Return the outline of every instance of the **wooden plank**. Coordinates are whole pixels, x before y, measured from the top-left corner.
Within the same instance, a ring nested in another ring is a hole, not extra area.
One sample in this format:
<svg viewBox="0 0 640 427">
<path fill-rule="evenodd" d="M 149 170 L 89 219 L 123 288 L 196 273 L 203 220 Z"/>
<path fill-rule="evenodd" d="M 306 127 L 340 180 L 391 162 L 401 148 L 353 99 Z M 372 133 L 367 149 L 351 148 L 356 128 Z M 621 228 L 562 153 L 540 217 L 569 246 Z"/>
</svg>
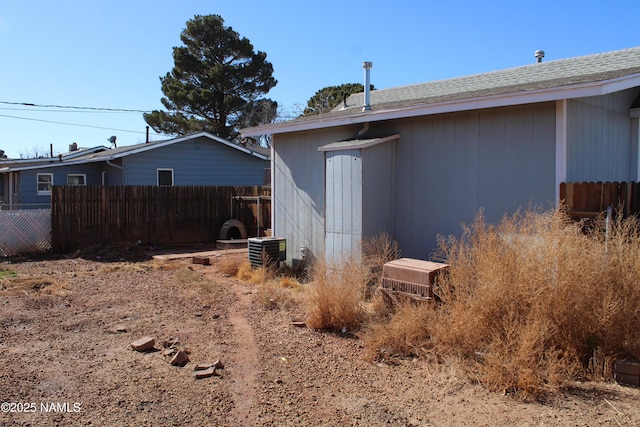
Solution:
<svg viewBox="0 0 640 427">
<path fill-rule="evenodd" d="M 562 206 L 563 203 L 565 207 L 568 207 L 567 194 L 567 187 L 571 184 L 569 184 L 565 182 L 561 182 L 560 184 L 559 195 L 559 201 Z"/>
<path fill-rule="evenodd" d="M 586 185 L 586 210 L 590 212 L 594 212 L 599 211 L 598 205 L 596 199 L 596 182 L 588 182 Z"/>
<path fill-rule="evenodd" d="M 604 183 L 603 204 L 605 209 L 612 204 L 612 184 L 611 182 L 607 182 L 605 183 Z"/>
<path fill-rule="evenodd" d="M 572 210 L 578 210 L 582 211 L 586 210 L 584 205 L 583 207 L 583 188 L 585 185 L 585 183 L 574 183 L 574 195 L 573 200 L 574 202 Z"/>
<path fill-rule="evenodd" d="M 601 212 L 602 211 L 606 210 L 606 205 L 604 204 L 604 200 L 603 198 L 604 192 L 603 188 L 604 186 L 602 182 L 597 182 L 595 185 L 595 199 L 597 208 L 596 209 Z"/>
<path fill-rule="evenodd" d="M 620 206 L 620 204 L 621 198 L 620 200 L 621 192 L 620 183 L 618 182 L 612 182 L 611 185 L 612 192 L 611 193 L 611 197 L 610 206 L 612 206 L 613 212 L 617 212 Z"/>
<path fill-rule="evenodd" d="M 632 193 L 631 212 L 634 214 L 640 212 L 640 196 L 639 192 L 640 190 L 640 186 L 637 182 L 632 182 Z"/>
<path fill-rule="evenodd" d="M 631 202 L 631 191 L 630 184 L 629 182 L 625 182 L 623 183 L 624 187 L 624 210 L 625 218 L 630 216 L 631 212 L 630 208 Z"/>
</svg>

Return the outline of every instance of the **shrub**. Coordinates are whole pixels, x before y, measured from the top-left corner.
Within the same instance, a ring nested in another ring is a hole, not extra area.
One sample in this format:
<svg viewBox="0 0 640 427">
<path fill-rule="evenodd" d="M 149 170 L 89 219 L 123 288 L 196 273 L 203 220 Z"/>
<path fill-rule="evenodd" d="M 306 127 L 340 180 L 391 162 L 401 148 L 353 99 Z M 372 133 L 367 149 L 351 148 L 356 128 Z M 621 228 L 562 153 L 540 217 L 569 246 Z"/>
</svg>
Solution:
<svg viewBox="0 0 640 427">
<path fill-rule="evenodd" d="M 323 262 L 318 262 L 313 266 L 312 273 L 313 280 L 308 286 L 305 301 L 308 314 L 306 323 L 309 328 L 336 331 L 353 331 L 359 329 L 367 317 L 364 302 L 364 291 L 369 275 L 362 263 L 350 260 L 329 270 Z"/>
<path fill-rule="evenodd" d="M 433 290 L 440 300 L 436 306 L 401 307 L 367 331 L 366 338 L 370 354 L 430 352 L 463 360 L 471 375 L 490 389 L 516 392 L 525 397 L 537 397 L 545 391 L 564 387 L 566 380 L 607 377 L 613 358 L 628 356 L 640 358 L 640 229 L 637 218 L 619 219 L 607 224 L 602 219 L 585 234 L 585 224 L 572 222 L 562 211 L 542 212 L 529 211 L 504 217 L 499 225 L 487 225 L 480 212 L 473 225 L 464 228 L 461 238 L 441 238 L 438 257 L 450 265 L 446 274 L 440 276 Z"/>
<path fill-rule="evenodd" d="M 244 261 L 239 265 L 238 270 L 236 275 L 239 279 L 247 281 L 252 284 L 257 284 L 264 283 L 276 276 L 275 275 L 275 269 L 266 266 L 262 266 L 254 268 L 248 261 Z"/>
<path fill-rule="evenodd" d="M 637 309 L 640 298 L 640 263 L 636 260 L 640 251 L 640 241 L 636 219 L 620 220 L 610 225 L 606 234 L 601 222 L 588 234 L 583 233 L 583 225 L 570 222 L 562 212 L 529 212 L 504 218 L 498 226 L 486 225 L 480 214 L 472 227 L 465 229 L 462 239 L 443 239 L 441 248 L 450 266 L 449 272 L 439 286 L 442 303 L 439 315 L 441 325 L 436 342 L 446 351 L 462 355 L 470 361 L 479 353 L 483 362 L 477 365 L 480 377 L 489 387 L 518 390 L 529 396 L 536 396 L 545 389 L 562 386 L 565 380 L 594 373 L 592 360 L 598 353 L 610 358 L 623 355 L 639 356 L 638 347 L 640 320 Z"/>
<path fill-rule="evenodd" d="M 231 276 L 236 276 L 240 269 L 240 267 L 243 262 L 236 258 L 229 256 L 221 256 L 217 261 L 218 269 L 220 273 L 225 274 Z"/>
<path fill-rule="evenodd" d="M 274 277 L 257 285 L 257 302 L 262 306 L 269 309 L 280 308 L 289 309 L 299 304 L 299 296 L 296 292 L 300 290 L 300 286 L 296 280 L 287 276 Z"/>
<path fill-rule="evenodd" d="M 295 293 L 300 290 L 300 284 L 292 277 L 287 275 L 287 270 L 277 270 L 275 265 L 263 265 L 259 267 L 252 267 L 248 261 L 244 261 L 238 265 L 237 270 L 236 277 L 255 285 L 257 290 L 256 297 L 258 304 L 265 308 L 271 309 L 276 308 L 290 308 L 298 305 L 300 297 Z"/>
<path fill-rule="evenodd" d="M 393 306 L 390 316 L 377 317 L 367 326 L 363 335 L 363 340 L 366 351 L 366 358 L 370 360 L 387 360 L 393 357 L 417 356 L 424 354 L 422 345 L 429 340 L 434 311 L 429 309 L 422 303 L 417 303 L 406 300 L 397 300 L 397 305 Z M 390 314 L 385 310 L 392 307 L 385 303 L 383 310 L 377 309 L 376 313 Z M 382 298 L 373 300 L 377 302 L 383 302 Z"/>
<path fill-rule="evenodd" d="M 362 245 L 363 259 L 362 257 L 363 267 L 369 273 L 365 279 L 365 297 L 369 299 L 373 297 L 377 288 L 380 285 L 384 264 L 400 257 L 400 251 L 398 247 L 397 242 L 393 240 L 388 233 L 382 233 L 368 238 L 363 241 Z"/>
</svg>

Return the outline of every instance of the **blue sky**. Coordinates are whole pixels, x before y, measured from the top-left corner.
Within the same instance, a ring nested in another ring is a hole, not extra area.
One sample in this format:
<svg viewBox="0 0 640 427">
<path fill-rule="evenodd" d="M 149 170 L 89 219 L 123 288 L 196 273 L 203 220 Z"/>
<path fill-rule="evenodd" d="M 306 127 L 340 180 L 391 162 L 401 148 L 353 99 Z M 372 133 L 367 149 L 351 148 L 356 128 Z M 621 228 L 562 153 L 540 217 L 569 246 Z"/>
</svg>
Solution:
<svg viewBox="0 0 640 427">
<path fill-rule="evenodd" d="M 179 34 L 194 15 L 219 14 L 238 34 L 249 39 L 257 50 L 266 52 L 279 84 L 266 96 L 278 102 L 284 114 L 299 112 L 316 91 L 326 86 L 363 82 L 362 61 L 372 61 L 371 82 L 379 89 L 514 67 L 535 62 L 534 51 L 540 48 L 546 52 L 545 61 L 640 46 L 640 0 L 493 1 L 483 2 L 460 0 L 438 1 L 399 0 L 383 2 L 356 0 L 326 0 L 321 2 L 232 0 L 130 1 L 23 0 L 0 2 L 0 51 L 3 55 L 0 70 L 0 148 L 13 158 L 49 151 L 52 143 L 54 155 L 67 151 L 73 141 L 82 147 L 109 146 L 108 137 L 116 135 L 118 147 L 144 142 L 146 125 L 140 112 L 113 112 L 21 106 L 13 103 L 136 110 L 162 109 L 160 78 L 173 68 L 172 47 L 180 45 Z M 167 138 L 151 131 L 151 140 Z"/>
</svg>

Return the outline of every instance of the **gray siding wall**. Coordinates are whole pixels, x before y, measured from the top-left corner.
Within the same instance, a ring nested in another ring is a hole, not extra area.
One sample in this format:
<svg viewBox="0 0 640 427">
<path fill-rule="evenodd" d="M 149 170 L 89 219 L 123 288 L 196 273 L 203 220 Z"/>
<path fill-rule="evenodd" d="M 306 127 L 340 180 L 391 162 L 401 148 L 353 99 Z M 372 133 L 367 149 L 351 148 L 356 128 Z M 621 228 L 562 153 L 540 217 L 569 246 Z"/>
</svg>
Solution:
<svg viewBox="0 0 640 427">
<path fill-rule="evenodd" d="M 323 152 L 319 152 L 318 148 L 329 143 L 353 137 L 357 131 L 356 126 L 323 130 L 275 135 L 272 141 L 274 152 L 272 171 L 273 178 L 272 187 L 272 220 L 274 236 L 287 238 L 287 262 L 301 258 L 300 247 L 308 248 L 311 257 L 325 257 L 325 157 Z"/>
<path fill-rule="evenodd" d="M 215 141 L 211 141 L 205 138 L 191 140 L 127 156 L 123 160 L 125 185 L 157 185 L 157 169 L 173 169 L 174 185 L 187 186 L 213 185 L 220 186 L 256 186 L 264 184 L 264 169 L 269 168 L 269 162 L 250 155 Z"/>
<path fill-rule="evenodd" d="M 362 150 L 362 164 L 363 168 L 362 181 L 362 231 L 364 238 L 374 236 L 384 232 L 395 237 L 395 202 L 393 204 L 395 187 L 395 141 L 389 141 Z"/>
<path fill-rule="evenodd" d="M 72 174 L 85 174 L 86 185 L 100 185 L 102 180 L 101 173 L 104 168 L 103 164 L 85 164 L 79 165 L 52 167 L 41 169 L 24 170 L 20 172 L 20 204 L 50 204 L 51 200 L 50 195 L 37 195 L 37 173 L 53 173 L 53 185 L 67 185 L 67 175 Z"/>
<path fill-rule="evenodd" d="M 427 259 L 437 247 L 437 235 L 462 235 L 462 223 L 471 224 L 481 209 L 488 222 L 498 223 L 504 214 L 532 206 L 548 208 L 555 205 L 555 103 L 545 103 L 515 108 L 504 108 L 392 121 L 372 125 L 370 133 L 378 135 L 401 134 L 398 141 L 361 150 L 362 198 L 362 235 L 372 235 L 384 231 L 397 240 L 403 256 Z M 274 139 L 274 234 L 287 239 L 287 261 L 298 258 L 299 246 L 309 247 L 315 256 L 324 255 L 325 229 L 324 153 L 316 151 L 319 146 L 353 137 L 359 127 L 346 126 L 341 128 L 277 135 Z M 343 195 L 332 204 L 331 212 L 339 206 L 352 211 L 347 215 L 359 216 L 353 193 L 351 202 Z M 342 178 L 354 179 L 355 168 L 343 170 Z M 345 152 L 344 160 L 356 161 L 355 153 Z M 346 216 L 344 211 L 333 213 L 343 222 Z M 327 231 L 331 220 L 327 217 Z M 350 187 L 343 183 L 340 188 Z"/>
<path fill-rule="evenodd" d="M 120 186 L 125 185 L 126 171 L 115 166 L 112 165 L 122 166 L 122 160 L 118 159 L 111 162 L 110 161 L 111 165 L 105 163 L 104 168 L 106 173 L 105 178 L 105 185 L 110 186 Z"/>
<path fill-rule="evenodd" d="M 551 104 L 538 104 L 526 107 L 493 109 L 461 114 L 442 115 L 404 121 L 399 125 L 400 140 L 398 144 L 396 205 L 397 209 L 397 239 L 403 256 L 429 258 L 437 247 L 437 236 L 461 235 L 463 223 L 471 224 L 481 209 L 487 222 L 498 223 L 504 214 L 530 205 L 548 208 L 554 205 L 555 190 L 555 106 Z"/>
<path fill-rule="evenodd" d="M 632 118 L 631 121 L 631 128 L 632 160 L 633 158 L 631 167 L 632 171 L 630 180 L 636 181 L 640 181 L 640 118 Z"/>
<path fill-rule="evenodd" d="M 637 141 L 632 141 L 632 130 L 629 110 L 634 100 L 640 93 L 640 89 L 636 88 L 603 96 L 591 97 L 569 100 L 567 104 L 567 181 L 621 181 L 636 180 L 637 160 Z"/>
</svg>

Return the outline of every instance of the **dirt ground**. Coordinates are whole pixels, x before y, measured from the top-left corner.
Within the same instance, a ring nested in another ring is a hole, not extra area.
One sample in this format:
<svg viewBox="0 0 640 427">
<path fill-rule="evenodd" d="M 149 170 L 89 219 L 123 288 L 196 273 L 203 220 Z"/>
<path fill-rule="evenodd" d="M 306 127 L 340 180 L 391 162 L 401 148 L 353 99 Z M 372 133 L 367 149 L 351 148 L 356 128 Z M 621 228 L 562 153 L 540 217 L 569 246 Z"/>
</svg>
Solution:
<svg viewBox="0 0 640 427">
<path fill-rule="evenodd" d="M 640 389 L 609 383 L 576 383 L 569 391 L 549 397 L 542 403 L 523 403 L 508 395 L 489 392 L 465 378 L 455 366 L 439 365 L 423 360 L 399 360 L 394 365 L 366 362 L 362 342 L 356 335 L 318 332 L 292 324 L 292 320 L 305 317 L 299 305 L 289 309 L 269 308 L 259 302 L 258 287 L 224 275 L 219 268 L 230 257 L 246 259 L 246 251 L 218 251 L 209 253 L 211 265 L 192 264 L 192 257 L 153 259 L 139 252 L 102 254 L 98 252 L 57 259 L 13 259 L 0 262 L 0 328 L 0 426 L 458 426 L 516 425 L 521 426 L 640 426 Z M 163 341 L 175 341 L 188 351 L 190 360 L 185 366 L 172 366 L 164 355 Z M 225 365 L 212 377 L 194 379 L 194 366 L 213 363 L 218 359 Z M 156 339 L 153 351 L 134 352 L 129 343 L 146 335 Z"/>
</svg>

